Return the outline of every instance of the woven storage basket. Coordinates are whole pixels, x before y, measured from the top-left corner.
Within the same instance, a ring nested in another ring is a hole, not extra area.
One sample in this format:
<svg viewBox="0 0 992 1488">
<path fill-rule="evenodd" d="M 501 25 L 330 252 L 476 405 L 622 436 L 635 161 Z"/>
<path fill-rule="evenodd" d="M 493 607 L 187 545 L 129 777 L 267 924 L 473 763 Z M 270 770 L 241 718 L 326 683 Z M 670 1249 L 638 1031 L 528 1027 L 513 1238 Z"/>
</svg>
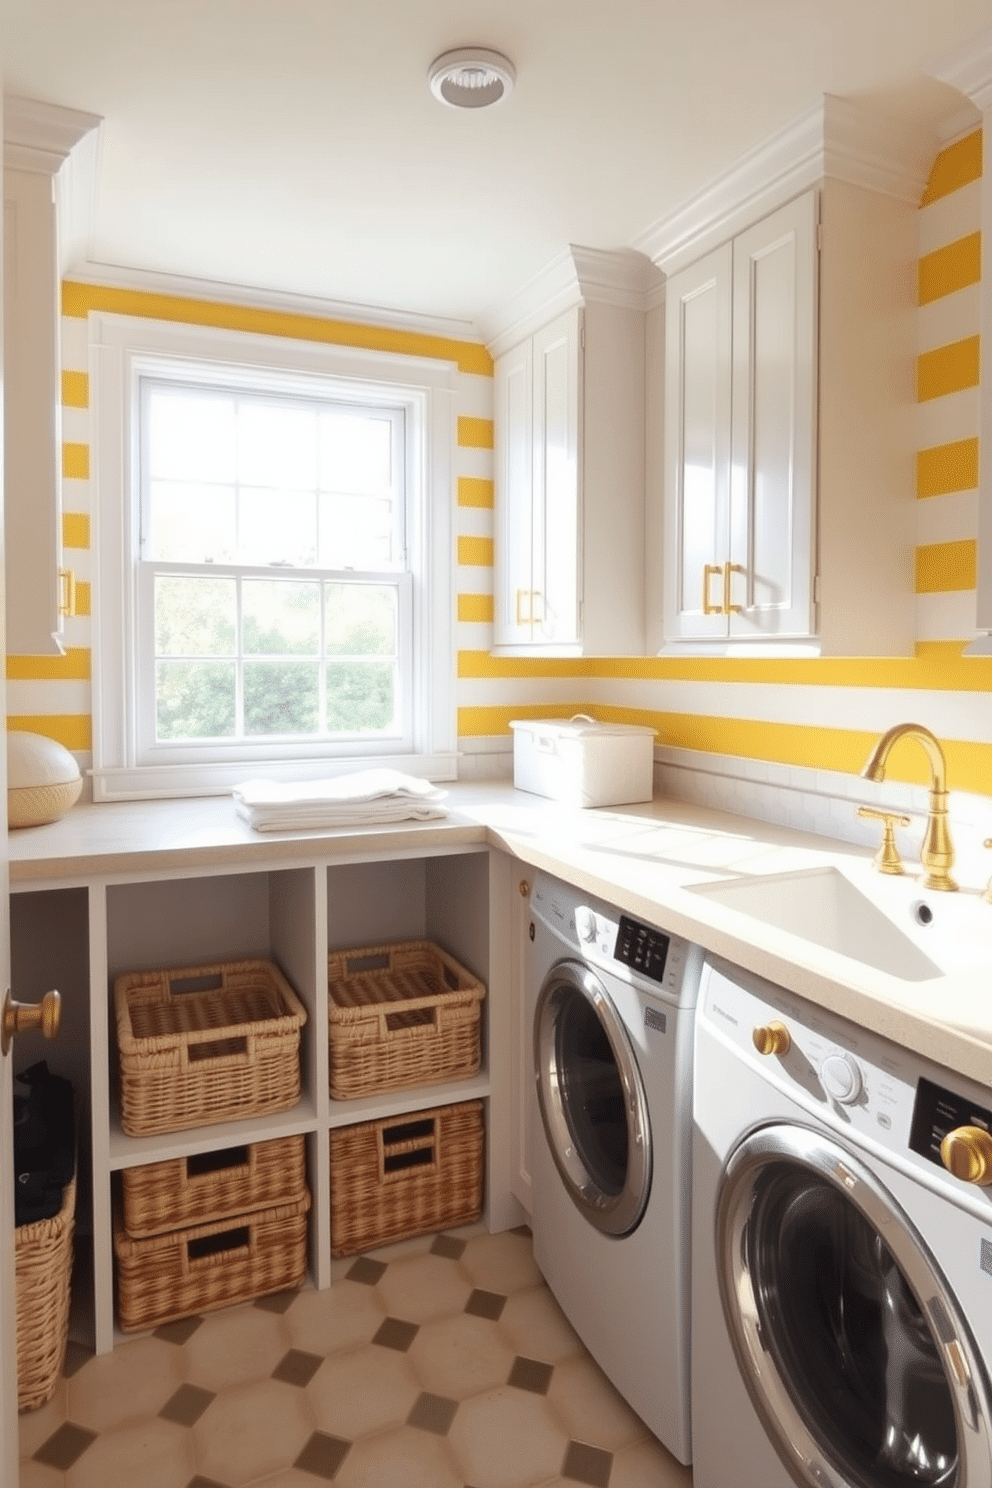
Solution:
<svg viewBox="0 0 992 1488">
<path fill-rule="evenodd" d="M 196 967 L 129 973 L 115 978 L 114 993 L 120 1068 L 121 1121 L 126 1134 L 137 1135 L 167 1132 L 289 1108 L 297 1103 L 300 1093 L 299 1041 L 307 1013 L 278 967 L 269 961 L 255 960 Z"/>
<path fill-rule="evenodd" d="M 331 1212 L 332 1256 L 350 1254 L 396 1240 L 477 1220 L 483 1211 L 484 1129 L 482 1101 L 471 1101 L 331 1130 L 330 1137 Z"/>
<path fill-rule="evenodd" d="M 15 1234 L 16 1308 L 16 1344 L 19 1411 L 34 1409 L 51 1399 L 62 1370 L 67 1342 L 76 1186 L 75 1179 L 66 1186 L 59 1214 L 17 1228 Z"/>
<path fill-rule="evenodd" d="M 115 1213 L 114 1246 L 117 1259 L 118 1322 L 124 1331 L 146 1330 L 187 1315 L 208 1311 L 302 1284 L 306 1271 L 309 1194 L 306 1190 L 296 1202 L 135 1241 L 124 1232 L 119 1213 Z"/>
<path fill-rule="evenodd" d="M 387 1090 L 456 1079 L 476 1074 L 481 1066 L 480 1013 L 485 987 L 446 952 L 429 942 L 419 941 L 334 952 L 328 958 L 330 1061 L 330 1092 L 333 1098 L 351 1098 Z"/>
<path fill-rule="evenodd" d="M 191 1225 L 200 1225 L 297 1200 L 306 1188 L 304 1137 L 298 1135 L 126 1169 L 122 1171 L 123 1222 L 125 1231 L 133 1240 Z"/>
</svg>

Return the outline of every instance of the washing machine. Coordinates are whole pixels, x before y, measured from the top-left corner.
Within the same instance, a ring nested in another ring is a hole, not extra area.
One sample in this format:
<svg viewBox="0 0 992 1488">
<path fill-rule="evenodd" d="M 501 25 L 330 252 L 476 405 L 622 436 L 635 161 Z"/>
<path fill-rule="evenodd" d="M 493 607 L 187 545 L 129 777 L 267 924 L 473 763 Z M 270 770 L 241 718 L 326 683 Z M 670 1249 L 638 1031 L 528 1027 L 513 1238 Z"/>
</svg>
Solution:
<svg viewBox="0 0 992 1488">
<path fill-rule="evenodd" d="M 700 986 L 694 1065 L 692 1347 L 694 1488 L 921 1488 L 986 1488 L 992 1481 L 989 1372 L 992 1361 L 992 1188 L 992 1091 L 735 968 L 707 961 Z"/>
<path fill-rule="evenodd" d="M 531 1130 L 532 1224 L 535 1259 L 565 1313 L 593 1357 L 654 1434 L 683 1464 L 690 1461 L 688 1336 L 692 1023 L 702 953 L 676 936 L 636 920 L 578 890 L 541 875 L 532 889 L 527 1003 L 533 1035 L 534 1076 Z"/>
</svg>

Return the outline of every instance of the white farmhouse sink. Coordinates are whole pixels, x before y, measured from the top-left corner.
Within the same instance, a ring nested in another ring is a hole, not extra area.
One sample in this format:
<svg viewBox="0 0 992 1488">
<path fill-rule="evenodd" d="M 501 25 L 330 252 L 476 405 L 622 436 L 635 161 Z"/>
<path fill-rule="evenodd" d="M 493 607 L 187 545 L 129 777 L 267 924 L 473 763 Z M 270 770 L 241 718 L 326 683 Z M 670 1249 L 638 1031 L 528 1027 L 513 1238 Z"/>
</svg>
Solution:
<svg viewBox="0 0 992 1488">
<path fill-rule="evenodd" d="M 875 873 L 866 881 L 867 893 L 833 866 L 778 875 L 742 877 L 694 886 L 692 891 L 760 921 L 906 981 L 917 982 L 933 979 L 963 966 L 992 961 L 992 905 L 982 903 L 975 895 L 922 891 L 914 878 L 884 879 Z"/>
</svg>

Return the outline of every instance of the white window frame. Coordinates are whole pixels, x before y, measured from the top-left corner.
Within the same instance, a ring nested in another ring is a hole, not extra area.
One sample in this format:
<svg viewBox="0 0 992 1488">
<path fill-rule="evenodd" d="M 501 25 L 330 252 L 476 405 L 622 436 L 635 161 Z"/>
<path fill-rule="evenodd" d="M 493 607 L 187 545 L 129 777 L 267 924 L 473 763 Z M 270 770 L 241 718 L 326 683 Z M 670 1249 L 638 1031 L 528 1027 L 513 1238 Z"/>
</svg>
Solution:
<svg viewBox="0 0 992 1488">
<path fill-rule="evenodd" d="M 456 369 L 450 362 L 95 312 L 90 317 L 90 366 L 92 427 L 91 476 L 94 559 L 93 588 L 93 793 L 95 801 L 223 794 L 245 778 L 309 779 L 385 764 L 437 780 L 457 778 L 454 660 L 455 567 L 453 554 L 451 452 L 454 438 Z M 140 727 L 141 694 L 137 649 L 139 474 L 137 436 L 141 376 L 185 371 L 192 382 L 259 388 L 267 384 L 313 394 L 320 379 L 334 398 L 403 409 L 406 425 L 408 616 L 412 643 L 408 718 L 403 740 L 275 741 L 148 746 Z"/>
</svg>

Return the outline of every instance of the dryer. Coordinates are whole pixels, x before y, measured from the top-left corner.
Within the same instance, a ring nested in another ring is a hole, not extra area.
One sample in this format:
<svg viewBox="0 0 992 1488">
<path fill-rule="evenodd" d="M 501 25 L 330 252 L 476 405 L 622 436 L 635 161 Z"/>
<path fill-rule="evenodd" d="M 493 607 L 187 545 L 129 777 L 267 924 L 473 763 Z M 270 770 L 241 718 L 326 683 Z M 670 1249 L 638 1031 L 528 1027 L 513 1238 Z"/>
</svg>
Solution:
<svg viewBox="0 0 992 1488">
<path fill-rule="evenodd" d="M 992 1482 L 992 1396 L 992 1190 L 951 1175 L 941 1158 L 950 1143 L 987 1152 L 983 1182 L 992 1181 L 992 1091 L 746 973 L 714 960 L 703 972 L 696 1027 L 693 1162 L 692 1386 L 694 1488 L 910 1488 L 977 1488 Z"/>
<path fill-rule="evenodd" d="M 689 1157 L 691 1118 L 692 1019 L 702 957 L 697 948 L 554 879 L 539 874 L 532 889 L 527 1006 L 533 1035 L 534 1074 L 531 1158 L 534 1256 L 553 1293 L 593 1357 L 649 1428 L 682 1463 L 690 1461 L 688 1342 Z"/>
</svg>

